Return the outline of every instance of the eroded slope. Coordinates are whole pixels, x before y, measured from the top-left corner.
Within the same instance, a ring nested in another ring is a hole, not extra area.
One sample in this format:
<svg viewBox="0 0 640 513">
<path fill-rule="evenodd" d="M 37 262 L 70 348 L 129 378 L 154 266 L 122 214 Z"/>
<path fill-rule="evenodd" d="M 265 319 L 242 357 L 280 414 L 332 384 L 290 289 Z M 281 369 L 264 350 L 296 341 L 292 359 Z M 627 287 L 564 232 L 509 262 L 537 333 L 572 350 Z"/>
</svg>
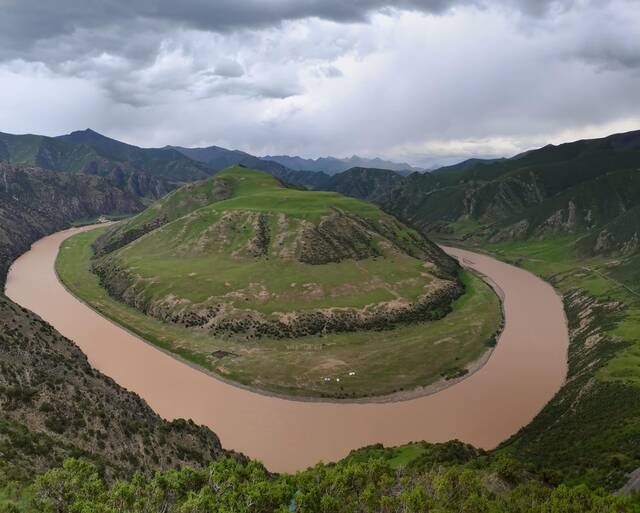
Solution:
<svg viewBox="0 0 640 513">
<path fill-rule="evenodd" d="M 454 276 L 458 265 L 431 242 L 370 204 L 336 194 L 302 191 L 285 187 L 275 179 L 263 173 L 243 168 L 232 168 L 211 179 L 180 189 L 135 218 L 107 233 L 96 244 L 98 258 L 93 267 L 110 294 L 154 317 L 221 336 L 248 338 L 280 338 L 365 329 L 384 329 L 396 324 L 437 319 L 446 314 L 452 301 L 464 291 Z"/>
</svg>

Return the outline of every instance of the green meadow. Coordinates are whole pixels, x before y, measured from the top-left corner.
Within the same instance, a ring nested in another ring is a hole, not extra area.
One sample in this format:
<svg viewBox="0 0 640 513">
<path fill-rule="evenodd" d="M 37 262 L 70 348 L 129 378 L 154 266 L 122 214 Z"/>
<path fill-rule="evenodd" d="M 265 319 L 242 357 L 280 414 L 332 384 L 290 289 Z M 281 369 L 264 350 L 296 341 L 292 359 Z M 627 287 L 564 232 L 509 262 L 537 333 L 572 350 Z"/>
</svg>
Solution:
<svg viewBox="0 0 640 513">
<path fill-rule="evenodd" d="M 91 271 L 92 243 L 105 229 L 99 229 L 75 235 L 63 243 L 56 264 L 57 271 L 62 281 L 71 292 L 110 319 L 134 332 L 146 340 L 226 379 L 264 391 L 297 396 L 334 398 L 360 398 L 410 390 L 436 382 L 445 375 L 465 367 L 484 354 L 501 321 L 501 311 L 498 297 L 480 278 L 465 271 L 460 275 L 467 292 L 453 304 L 453 311 L 439 321 L 412 324 L 381 331 L 364 331 L 279 340 L 237 341 L 219 339 L 155 319 L 110 297 Z M 218 357 L 212 353 L 222 350 L 226 356 Z"/>
</svg>

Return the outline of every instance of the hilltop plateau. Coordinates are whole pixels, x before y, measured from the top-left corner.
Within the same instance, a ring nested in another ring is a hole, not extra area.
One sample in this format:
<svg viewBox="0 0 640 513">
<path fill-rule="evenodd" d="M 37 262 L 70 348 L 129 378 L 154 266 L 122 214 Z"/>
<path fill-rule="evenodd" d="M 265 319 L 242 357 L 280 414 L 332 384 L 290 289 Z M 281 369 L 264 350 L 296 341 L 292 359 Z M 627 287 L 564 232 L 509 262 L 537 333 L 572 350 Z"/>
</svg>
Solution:
<svg viewBox="0 0 640 513">
<path fill-rule="evenodd" d="M 237 166 L 178 189 L 138 215 L 95 234 L 78 235 L 63 246 L 58 266 L 63 280 L 76 294 L 158 344 L 230 379 L 280 393 L 349 398 L 408 390 L 467 372 L 465 367 L 481 356 L 499 328 L 500 315 L 497 297 L 478 277 L 460 271 L 458 264 L 430 241 L 372 204 L 331 192 L 313 192 L 287 186 L 265 173 Z M 447 344 L 438 344 L 454 323 L 455 331 Z M 479 313 L 484 304 L 489 315 Z M 349 374 L 348 383 L 339 378 Z"/>
</svg>

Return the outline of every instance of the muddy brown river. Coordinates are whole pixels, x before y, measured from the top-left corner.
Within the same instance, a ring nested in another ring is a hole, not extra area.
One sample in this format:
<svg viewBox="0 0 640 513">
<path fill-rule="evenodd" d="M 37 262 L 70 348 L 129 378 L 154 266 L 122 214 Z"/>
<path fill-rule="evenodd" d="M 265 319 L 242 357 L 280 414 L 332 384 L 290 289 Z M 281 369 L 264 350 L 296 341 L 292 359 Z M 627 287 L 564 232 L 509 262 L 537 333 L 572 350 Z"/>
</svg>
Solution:
<svg viewBox="0 0 640 513">
<path fill-rule="evenodd" d="M 420 440 L 436 442 L 458 439 L 483 448 L 493 448 L 530 421 L 553 396 L 565 380 L 568 334 L 561 300 L 552 287 L 530 273 L 487 256 L 453 248 L 445 250 L 462 260 L 463 264 L 489 277 L 504 295 L 505 328 L 491 357 L 482 368 L 463 381 L 432 395 L 400 402 L 363 404 L 304 402 L 271 397 L 227 384 L 178 360 L 146 343 L 95 312 L 73 296 L 59 283 L 53 266 L 61 242 L 79 230 L 73 229 L 54 234 L 41 240 L 14 263 L 8 277 L 6 293 L 12 300 L 38 314 L 83 349 L 93 366 L 111 377 L 122 386 L 139 394 L 154 410 L 167 419 L 183 417 L 208 426 L 218 434 L 224 447 L 237 450 L 262 461 L 271 471 L 296 471 L 322 461 L 334 461 L 343 457 L 352 449 L 379 442 L 389 446 Z"/>
</svg>

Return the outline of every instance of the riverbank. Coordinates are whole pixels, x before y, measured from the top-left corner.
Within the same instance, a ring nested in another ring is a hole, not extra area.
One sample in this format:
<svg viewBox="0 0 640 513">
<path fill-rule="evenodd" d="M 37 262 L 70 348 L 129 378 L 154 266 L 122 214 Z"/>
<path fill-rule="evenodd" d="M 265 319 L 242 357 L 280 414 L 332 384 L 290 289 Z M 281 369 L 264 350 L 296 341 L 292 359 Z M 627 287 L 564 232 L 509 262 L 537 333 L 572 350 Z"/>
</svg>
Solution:
<svg viewBox="0 0 640 513">
<path fill-rule="evenodd" d="M 360 402 L 387 402 L 401 398 L 421 396 L 450 385 L 453 378 L 466 374 L 487 351 L 501 325 L 500 301 L 490 287 L 470 271 L 460 273 L 467 292 L 452 304 L 453 310 L 439 320 L 396 326 L 392 329 L 352 331 L 309 336 L 293 339 L 273 339 L 245 340 L 218 337 L 204 330 L 191 329 L 151 317 L 109 295 L 91 269 L 92 243 L 100 231 L 93 231 L 72 236 L 63 243 L 56 262 L 56 269 L 62 281 L 75 296 L 87 302 L 99 312 L 143 339 L 231 383 L 277 397 L 317 401 Z"/>
<path fill-rule="evenodd" d="M 300 469 L 318 462 L 337 460 L 354 448 L 380 442 L 386 445 L 397 445 L 414 440 L 443 441 L 456 438 L 484 448 L 492 448 L 529 422 L 559 388 L 564 379 L 567 335 L 562 306 L 552 287 L 527 272 L 485 256 L 459 250 L 459 254 L 474 261 L 476 269 L 492 278 L 505 294 L 505 330 L 492 356 L 479 371 L 457 384 L 430 396 L 400 402 L 377 404 L 340 404 L 295 402 L 259 395 L 218 381 L 183 364 L 150 346 L 98 315 L 67 292 L 58 282 L 53 267 L 59 245 L 68 234 L 58 233 L 39 242 L 12 267 L 6 291 L 14 300 L 39 314 L 82 348 L 92 364 L 124 386 L 139 393 L 157 411 L 166 418 L 186 417 L 215 429 L 225 447 L 233 448 L 265 462 L 270 469 L 280 471 Z M 45 297 L 40 291 L 44 288 L 49 292 Z"/>
<path fill-rule="evenodd" d="M 130 335 L 186 365 L 226 384 L 240 388 L 256 394 L 274 398 L 292 401 L 319 403 L 350 404 L 389 403 L 404 401 L 432 395 L 457 384 L 466 379 L 482 368 L 486 364 L 493 353 L 495 345 L 489 346 L 480 357 L 464 367 L 464 372 L 458 377 L 442 378 L 431 384 L 413 389 L 378 396 L 347 399 L 339 399 L 323 397 L 308 397 L 297 395 L 287 395 L 260 389 L 230 380 L 205 368 L 174 352 L 166 349 L 145 339 L 144 335 L 126 326 L 97 309 L 77 295 L 65 285 L 58 272 L 58 260 L 54 268 L 60 284 L 66 291 L 104 319 L 115 324 Z M 504 299 L 504 293 L 496 283 L 488 277 L 477 271 L 473 271 L 492 287 L 500 299 L 501 318 L 499 330 L 495 334 L 497 344 L 504 328 L 504 311 L 502 303 Z M 90 225 L 85 224 L 72 228 L 73 235 L 111 224 L 110 222 L 103 222 L 98 224 Z M 443 249 L 454 251 L 454 247 Z"/>
</svg>

